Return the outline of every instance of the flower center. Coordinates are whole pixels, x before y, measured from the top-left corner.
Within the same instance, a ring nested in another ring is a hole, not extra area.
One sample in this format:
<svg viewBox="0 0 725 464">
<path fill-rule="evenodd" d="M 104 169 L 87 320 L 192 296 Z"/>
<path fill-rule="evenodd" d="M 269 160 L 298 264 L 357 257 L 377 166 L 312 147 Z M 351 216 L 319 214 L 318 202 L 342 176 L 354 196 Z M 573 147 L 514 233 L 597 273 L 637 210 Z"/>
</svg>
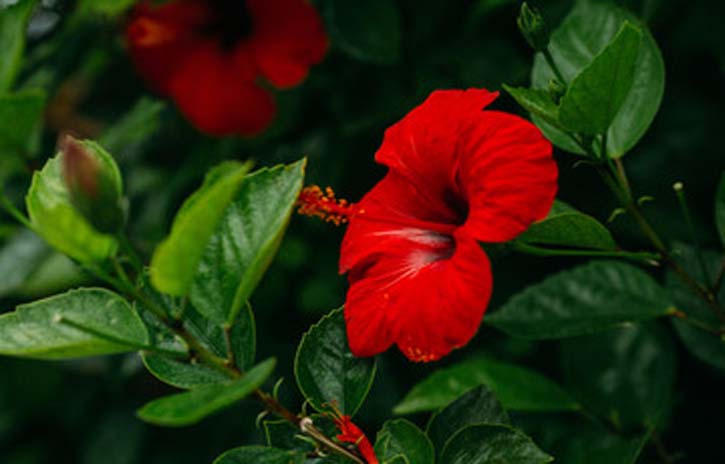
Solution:
<svg viewBox="0 0 725 464">
<path fill-rule="evenodd" d="M 356 208 L 345 199 L 337 199 L 333 190 L 329 187 L 322 189 L 316 185 L 303 188 L 297 201 L 298 209 L 298 213 L 306 216 L 317 217 L 325 221 L 338 225 L 347 223 L 352 216 L 361 211 L 356 211 Z"/>
<path fill-rule="evenodd" d="M 228 51 L 232 49 L 241 41 L 249 37 L 253 28 L 252 19 L 245 0 L 209 0 L 214 13 L 214 18 L 212 22 L 207 25 L 203 32 L 206 34 L 215 36 L 219 41 L 223 49 Z"/>
</svg>

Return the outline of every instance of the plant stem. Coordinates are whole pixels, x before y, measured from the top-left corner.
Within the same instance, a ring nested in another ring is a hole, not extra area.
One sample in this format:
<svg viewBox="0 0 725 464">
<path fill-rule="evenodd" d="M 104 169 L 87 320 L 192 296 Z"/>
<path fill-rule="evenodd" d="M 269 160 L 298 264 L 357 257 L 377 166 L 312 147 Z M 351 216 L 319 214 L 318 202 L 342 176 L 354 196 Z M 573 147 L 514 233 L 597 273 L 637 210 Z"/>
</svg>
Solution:
<svg viewBox="0 0 725 464">
<path fill-rule="evenodd" d="M 691 318 L 685 313 L 679 310 L 675 310 L 670 313 L 671 316 L 681 320 L 686 323 L 692 326 L 696 327 L 713 335 L 719 337 L 725 333 L 725 329 L 715 329 L 695 319 Z"/>
<path fill-rule="evenodd" d="M 566 86 L 567 83 L 558 67 L 555 62 L 552 55 L 551 55 L 550 51 L 547 46 L 542 52 L 542 53 L 550 68 L 553 72 L 559 81 Z"/>
<path fill-rule="evenodd" d="M 561 249 L 554 249 L 530 245 L 519 241 L 514 241 L 512 244 L 514 250 L 524 253 L 540 256 L 566 256 L 589 257 L 607 257 L 631 259 L 649 264 L 657 264 L 660 256 L 657 254 L 646 252 L 610 251 L 588 250 Z"/>
<path fill-rule="evenodd" d="M 231 337 L 232 325 L 224 323 L 223 329 L 226 347 L 227 353 L 227 357 L 226 361 L 227 365 L 232 366 L 236 366 L 235 354 L 232 345 Z"/>
<path fill-rule="evenodd" d="M 675 458 L 668 453 L 665 447 L 664 443 L 659 435 L 656 430 L 652 429 L 651 432 L 651 441 L 658 455 L 664 464 L 673 464 L 676 462 L 676 458 Z"/>
<path fill-rule="evenodd" d="M 36 231 L 33 225 L 27 217 L 19 210 L 15 206 L 7 197 L 3 192 L 0 192 L 0 206 L 9 214 L 16 220 L 24 226 L 33 231 Z"/>
<path fill-rule="evenodd" d="M 676 182 L 673 187 L 685 220 L 691 240 L 695 248 L 696 256 L 701 271 L 702 279 L 706 282 L 710 281 L 707 268 L 699 242 L 697 238 L 694 226 L 684 193 L 684 188 L 682 182 Z"/>
<path fill-rule="evenodd" d="M 619 200 L 622 205 L 635 221 L 640 229 L 660 254 L 662 258 L 662 262 L 666 265 L 687 285 L 708 304 L 708 306 L 725 326 L 725 313 L 721 310 L 713 293 L 689 275 L 689 273 L 676 262 L 672 257 L 667 248 L 654 229 L 644 216 L 639 206 L 630 194 L 626 190 L 621 187 L 621 179 L 615 178 L 605 169 L 601 166 L 597 166 L 598 171 L 605 183 Z"/>
</svg>

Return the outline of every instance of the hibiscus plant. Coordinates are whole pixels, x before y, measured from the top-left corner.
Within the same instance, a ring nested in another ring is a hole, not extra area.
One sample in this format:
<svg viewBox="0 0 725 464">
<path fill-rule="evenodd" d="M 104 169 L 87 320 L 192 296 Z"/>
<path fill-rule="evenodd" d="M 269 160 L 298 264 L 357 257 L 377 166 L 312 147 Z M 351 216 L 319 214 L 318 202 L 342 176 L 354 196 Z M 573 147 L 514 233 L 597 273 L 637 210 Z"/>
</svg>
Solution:
<svg viewBox="0 0 725 464">
<path fill-rule="evenodd" d="M 367 135 L 383 142 L 363 163 L 381 167 L 359 201 L 347 201 L 305 179 L 320 161 L 314 140 L 276 166 L 257 151 L 284 121 L 288 104 L 305 113 L 314 100 L 287 98 L 307 84 L 335 94 L 335 72 L 315 81 L 316 68 L 335 47 L 357 59 L 384 66 L 397 37 L 385 33 L 396 2 L 376 0 L 357 9 L 342 0 L 154 1 L 78 1 L 72 18 L 54 34 L 34 33 L 31 26 L 53 9 L 34 0 L 0 3 L 0 172 L 4 246 L 0 251 L 0 297 L 15 308 L 0 315 L 0 355 L 92 368 L 92 362 L 107 357 L 153 386 L 133 419 L 161 428 L 211 427 L 222 411 L 242 404 L 233 421 L 258 427 L 258 439 L 218 443 L 215 463 L 511 464 L 676 462 L 679 457 L 662 442 L 672 418 L 676 382 L 675 339 L 689 355 L 715 370 L 725 369 L 725 296 L 723 251 L 704 248 L 695 228 L 685 185 L 676 182 L 671 193 L 680 209 L 671 211 L 691 234 L 689 243 L 672 243 L 646 212 L 651 198 L 628 179 L 624 156 L 636 148 L 657 114 L 664 92 L 664 59 L 644 19 L 607 0 L 578 0 L 555 29 L 527 2 L 481 2 L 477 14 L 516 3 L 519 30 L 533 57 L 530 85 L 504 84 L 499 92 L 478 86 L 435 89 L 403 105 L 398 118 L 386 119 L 387 130 Z M 291 222 L 296 226 L 344 232 L 341 247 L 320 241 L 311 250 L 333 249 L 348 287 L 332 309 L 277 351 L 257 345 L 305 314 L 295 306 L 271 316 L 255 304 L 259 283 L 276 282 L 275 293 L 292 291 L 283 269 L 271 265 L 281 246 L 287 260 L 301 240 L 285 237 Z M 53 74 L 44 43 L 68 41 L 88 14 L 113 25 L 114 43 L 140 78 L 136 92 L 154 92 L 159 100 L 143 98 L 116 121 L 103 127 L 77 110 L 89 83 L 110 58 L 93 53 L 70 77 Z M 180 140 L 175 149 L 201 153 L 184 166 L 184 178 L 157 179 L 136 165 L 150 138 L 163 131 Z M 589 174 L 603 200 L 586 214 L 556 197 L 573 186 L 561 178 L 572 166 Z M 717 188 L 713 226 L 725 246 L 725 175 Z M 239 161 L 218 138 L 240 136 L 257 162 Z M 519 361 L 515 352 L 556 351 L 560 365 Z M 523 284 L 505 300 L 497 299 L 495 283 L 511 272 Z M 381 26 L 381 36 L 358 31 L 367 20 Z M 200 146 L 187 146 L 182 131 L 199 133 Z M 394 366 L 414 369 L 414 375 L 397 380 Z M 526 258 L 515 271 L 499 262 Z M 543 274 L 538 270 L 544 260 L 558 270 Z M 177 118 L 165 129 L 162 111 Z"/>
</svg>

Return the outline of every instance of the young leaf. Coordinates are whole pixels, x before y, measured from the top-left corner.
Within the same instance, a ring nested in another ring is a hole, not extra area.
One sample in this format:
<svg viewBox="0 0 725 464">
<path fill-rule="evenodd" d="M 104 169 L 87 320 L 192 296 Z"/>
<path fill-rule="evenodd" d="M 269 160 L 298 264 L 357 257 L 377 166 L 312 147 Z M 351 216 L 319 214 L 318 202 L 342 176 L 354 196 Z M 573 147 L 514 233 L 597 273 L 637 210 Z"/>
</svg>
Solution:
<svg viewBox="0 0 725 464">
<path fill-rule="evenodd" d="M 391 0 L 368 0 L 358 4 L 354 4 L 346 0 L 332 0 L 326 3 L 326 7 L 323 11 L 326 21 L 326 25 L 335 45 L 340 47 L 347 54 L 359 60 L 379 64 L 389 64 L 397 61 L 400 53 L 401 35 L 401 19 L 397 4 Z"/>
<path fill-rule="evenodd" d="M 505 425 L 472 425 L 461 430 L 450 439 L 441 454 L 441 462 L 448 464 L 490 464 L 495 463 L 518 464 L 543 464 L 553 461 L 553 458 L 539 449 L 532 440 L 521 432 Z"/>
<path fill-rule="evenodd" d="M 154 253 L 151 263 L 151 279 L 154 286 L 160 291 L 168 294 L 180 296 L 185 295 L 191 285 L 200 260 L 215 229 L 238 190 L 251 164 L 230 161 L 217 166 L 208 173 L 202 187 L 188 198 L 175 217 L 170 234 L 158 247 Z"/>
<path fill-rule="evenodd" d="M 258 446 L 247 446 L 234 449 L 226 452 L 216 459 L 213 464 L 302 464 L 306 462 L 306 456 L 303 452 L 285 450 L 274 448 Z"/>
<path fill-rule="evenodd" d="M 0 156 L 19 156 L 26 157 L 30 154 L 34 154 L 39 149 L 43 111 L 45 103 L 45 93 L 40 90 L 27 90 L 13 94 L 0 95 L 0 121 L 12 121 L 12 124 L 0 124 Z"/>
<path fill-rule="evenodd" d="M 559 119 L 562 125 L 572 131 L 593 136 L 605 133 L 617 115 L 633 84 L 642 35 L 641 31 L 626 20 L 613 39 L 569 85 L 566 94 L 562 97 L 559 113 Z"/>
<path fill-rule="evenodd" d="M 562 342 L 562 360 L 568 385 L 579 400 L 591 410 L 608 419 L 620 428 L 626 429 L 643 425 L 657 427 L 664 425 L 672 406 L 675 375 L 675 349 L 670 335 L 660 327 L 653 323 L 645 325 L 631 325 L 595 335 L 570 339 Z"/>
<path fill-rule="evenodd" d="M 654 279 L 640 269 L 629 264 L 615 261 L 594 261 L 588 264 L 556 274 L 518 293 L 499 309 L 486 317 L 486 321 L 493 326 L 513 336 L 529 339 L 551 339 L 568 337 L 601 331 L 623 323 L 646 320 L 669 314 L 674 309 L 667 294 Z"/>
<path fill-rule="evenodd" d="M 717 192 L 715 202 L 715 219 L 721 242 L 725 248 L 725 172 L 722 173 L 717 189 Z"/>
<path fill-rule="evenodd" d="M 659 107 L 664 90 L 664 63 L 656 43 L 644 24 L 635 16 L 613 3 L 594 0 L 579 0 L 568 16 L 552 34 L 549 49 L 559 69 L 569 84 L 590 64 L 596 55 L 610 43 L 625 21 L 629 21 L 641 30 L 643 35 L 639 50 L 632 83 L 619 111 L 609 127 L 608 134 L 607 153 L 609 157 L 619 157 L 631 149 L 640 139 L 651 123 Z M 566 151 L 583 154 L 582 149 L 564 133 L 534 114 L 533 119 L 550 141 Z M 542 54 L 537 54 L 532 73 L 532 87 L 545 89 L 554 75 Z"/>
<path fill-rule="evenodd" d="M 301 438 L 302 434 L 299 428 L 293 425 L 289 422 L 285 420 L 270 420 L 263 423 L 266 440 L 269 446 L 284 449 L 296 449 L 302 451 L 309 452 L 314 450 L 313 444 Z"/>
<path fill-rule="evenodd" d="M 573 410 L 577 408 L 576 402 L 564 391 L 549 379 L 534 371 L 514 365 L 494 360 L 486 356 L 479 356 L 437 371 L 415 386 L 394 409 L 395 414 L 406 414 L 437 409 L 447 405 L 469 390 L 480 385 L 485 385 L 493 391 L 506 409 L 534 411 L 552 411 Z"/>
<path fill-rule="evenodd" d="M 178 388 L 185 389 L 194 389 L 203 386 L 223 382 L 228 379 L 223 373 L 202 364 L 193 364 L 186 361 L 155 353 L 147 352 L 143 352 L 142 359 L 144 364 L 151 374 L 163 382 Z"/>
<path fill-rule="evenodd" d="M 517 240 L 527 244 L 560 246 L 599 250 L 616 250 L 616 244 L 609 230 L 591 216 L 581 213 L 560 201 L 556 201 L 550 213 L 546 218 L 531 225 Z"/>
<path fill-rule="evenodd" d="M 64 359 L 134 351 L 148 344 L 148 333 L 142 321 L 127 302 L 117 294 L 103 289 L 81 289 L 20 306 L 13 312 L 0 316 L 0 354 L 41 359 Z"/>
<path fill-rule="evenodd" d="M 295 360 L 295 374 L 298 386 L 306 399 L 320 412 L 330 409 L 325 405 L 335 405 L 344 414 L 352 416 L 359 409 L 366 397 L 374 379 L 376 367 L 375 360 L 357 358 L 350 352 L 342 309 L 338 309 L 325 316 L 304 335 L 298 348 Z"/>
<path fill-rule="evenodd" d="M 290 165 L 260 170 L 246 177 L 209 239 L 194 276 L 190 294 L 191 302 L 198 311 L 214 322 L 233 321 L 248 299 L 269 265 L 279 246 L 303 183 L 305 159 Z"/>
<path fill-rule="evenodd" d="M 496 424 L 509 425 L 510 423 L 507 413 L 489 388 L 482 385 L 469 391 L 431 417 L 426 432 L 439 456 L 448 440 L 458 431 L 466 426 L 478 424 Z"/>
<path fill-rule="evenodd" d="M 420 464 L 434 464 L 435 458 L 435 454 L 433 446 L 427 436 L 416 426 L 410 422 L 404 419 L 398 419 L 385 422 L 382 429 L 378 432 L 374 448 L 376 456 L 380 459 L 382 463 L 386 463 L 398 458 L 403 458 L 404 462 Z"/>
<path fill-rule="evenodd" d="M 0 54 L 0 94 L 7 92 L 13 85 L 15 77 L 19 70 L 25 46 L 26 31 L 31 14 L 38 0 L 21 0 L 14 5 L 4 7 L 0 7 L 0 50 L 3 50 Z"/>
<path fill-rule="evenodd" d="M 110 235 L 98 233 L 81 214 L 77 212 L 71 201 L 70 196 L 63 177 L 61 155 L 49 160 L 42 169 L 34 174 L 30 188 L 26 196 L 26 204 L 29 216 L 35 231 L 46 240 L 49 244 L 63 253 L 85 264 L 96 263 L 102 261 L 115 254 L 118 244 L 115 238 Z M 114 163 L 112 159 L 105 159 L 101 156 L 102 162 Z"/>
<path fill-rule="evenodd" d="M 559 109 L 550 96 L 548 90 L 540 89 L 516 88 L 503 84 L 503 88 L 516 100 L 516 102 L 530 113 L 538 117 L 555 127 L 561 128 L 559 121 Z"/>
<path fill-rule="evenodd" d="M 189 391 L 157 399 L 147 404 L 137 412 L 138 417 L 147 422 L 163 426 L 177 427 L 195 424 L 210 415 L 231 405 L 252 393 L 271 375 L 275 365 L 275 359 L 268 359 L 247 372 L 240 378 L 227 382 L 202 386 Z"/>
</svg>

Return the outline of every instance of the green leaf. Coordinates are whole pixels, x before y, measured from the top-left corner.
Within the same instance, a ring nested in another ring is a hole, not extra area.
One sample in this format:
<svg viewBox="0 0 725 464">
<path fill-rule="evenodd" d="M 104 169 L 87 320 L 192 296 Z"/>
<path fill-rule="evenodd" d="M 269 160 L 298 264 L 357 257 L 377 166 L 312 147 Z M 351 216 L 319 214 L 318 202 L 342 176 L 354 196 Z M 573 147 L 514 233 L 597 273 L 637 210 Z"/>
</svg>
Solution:
<svg viewBox="0 0 725 464">
<path fill-rule="evenodd" d="M 202 386 L 189 391 L 157 399 L 147 404 L 137 412 L 138 417 L 147 422 L 163 426 L 179 427 L 195 424 L 210 415 L 228 407 L 255 391 L 271 374 L 275 365 L 275 359 L 268 359 L 247 372 L 242 377 L 228 382 Z"/>
<path fill-rule="evenodd" d="M 272 260 L 282 239 L 303 183 L 306 160 L 304 159 L 288 166 L 279 166 L 272 169 L 263 169 L 245 177 L 241 187 L 232 200 L 208 241 L 195 273 L 190 293 L 191 302 L 198 311 L 211 320 L 217 322 L 233 321 L 248 299 Z"/>
<path fill-rule="evenodd" d="M 0 297 L 10 294 L 17 290 L 48 256 L 51 252 L 45 242 L 34 233 L 24 228 L 12 236 L 4 245 L 0 252 L 0 273 L 3 277 L 0 281 Z"/>
<path fill-rule="evenodd" d="M 389 64 L 394 63 L 399 59 L 401 44 L 401 21 L 399 9 L 396 3 L 391 0 L 368 0 L 364 2 L 351 2 L 347 0 L 328 0 L 323 11 L 328 32 L 332 38 L 332 42 L 350 56 L 362 61 L 380 64 Z"/>
<path fill-rule="evenodd" d="M 259 446 L 247 446 L 238 448 L 228 451 L 215 460 L 213 464 L 303 464 L 305 461 L 305 455 L 299 452 Z"/>
<path fill-rule="evenodd" d="M 20 67 L 25 46 L 26 39 L 26 32 L 29 20 L 37 0 L 20 0 L 17 4 L 10 6 L 4 8 L 0 7 L 0 49 L 3 53 L 0 53 L 0 94 L 4 93 L 11 89 Z"/>
<path fill-rule="evenodd" d="M 382 429 L 378 432 L 374 448 L 376 456 L 379 458 L 382 464 L 392 463 L 394 460 L 402 458 L 406 463 L 427 464 L 434 464 L 435 458 L 435 454 L 433 446 L 427 436 L 416 426 L 410 422 L 404 419 L 388 420 L 383 425 Z"/>
<path fill-rule="evenodd" d="M 487 386 L 482 385 L 469 391 L 431 417 L 426 432 L 439 456 L 448 440 L 458 431 L 466 426 L 478 424 L 496 424 L 509 425 L 510 421 L 506 412 L 491 390 Z"/>
<path fill-rule="evenodd" d="M 320 412 L 330 410 L 325 405 L 333 404 L 345 414 L 353 416 L 362 404 L 372 385 L 376 369 L 376 361 L 369 359 L 357 358 L 350 352 L 342 309 L 337 309 L 325 316 L 304 335 L 298 348 L 295 360 L 295 374 L 298 386 L 306 399 Z"/>
<path fill-rule="evenodd" d="M 625 429 L 640 426 L 658 427 L 664 425 L 672 406 L 676 364 L 674 344 L 669 334 L 655 323 L 644 325 L 631 325 L 595 335 L 570 339 L 562 342 L 562 362 L 568 384 L 576 397 L 590 410 L 608 419 L 618 427 Z"/>
<path fill-rule="evenodd" d="M 554 459 L 539 449 L 532 440 L 521 432 L 504 425 L 474 425 L 462 429 L 451 438 L 442 452 L 440 462 L 448 464 L 496 464 L 500 463 L 513 464 L 542 464 L 550 462 Z"/>
<path fill-rule="evenodd" d="M 231 327 L 230 335 L 231 347 L 237 365 L 243 372 L 254 365 L 256 348 L 256 330 L 254 316 L 250 304 L 245 304 L 244 308 L 240 313 Z M 212 322 L 198 313 L 192 308 L 186 308 L 184 324 L 188 331 L 198 339 L 208 348 L 217 355 L 225 359 L 228 355 L 226 337 L 223 325 Z"/>
<path fill-rule="evenodd" d="M 135 0 L 80 0 L 79 4 L 77 8 L 84 13 L 98 14 L 113 17 L 120 15 L 127 10 L 130 6 L 134 4 Z"/>
<path fill-rule="evenodd" d="M 549 48 L 555 62 L 569 84 L 573 81 L 613 39 L 625 21 L 629 21 L 642 31 L 643 35 L 639 50 L 632 84 L 622 104 L 607 133 L 607 155 L 612 158 L 620 157 L 634 146 L 647 130 L 658 110 L 664 90 L 664 63 L 656 43 L 644 24 L 624 9 L 609 2 L 594 0 L 579 0 L 568 16 L 552 34 Z M 585 154 L 566 134 L 535 115 L 533 119 L 549 139 L 561 148 L 573 153 Z M 554 75 L 542 55 L 537 53 L 532 73 L 532 87 L 545 89 Z"/>
<path fill-rule="evenodd" d="M 271 420 L 263 423 L 266 440 L 269 446 L 284 449 L 294 449 L 307 452 L 314 451 L 315 448 L 313 444 L 300 438 L 304 436 L 298 427 L 285 420 Z"/>
<path fill-rule="evenodd" d="M 100 262 L 115 254 L 118 245 L 116 239 L 110 235 L 98 233 L 74 207 L 71 202 L 69 193 L 63 178 L 60 154 L 47 162 L 41 171 L 36 172 L 33 177 L 31 186 L 26 196 L 26 205 L 30 219 L 36 233 L 43 237 L 49 244 L 63 253 L 85 264 Z M 101 157 L 102 162 L 108 162 Z"/>
<path fill-rule="evenodd" d="M 503 88 L 516 100 L 516 102 L 530 113 L 538 117 L 557 128 L 561 128 L 559 121 L 559 110 L 557 104 L 552 100 L 549 91 L 542 89 L 516 88 L 503 84 Z"/>
<path fill-rule="evenodd" d="M 102 289 L 81 289 L 70 291 L 60 295 L 19 306 L 16 311 L 0 316 L 0 354 L 41 359 L 64 359 L 134 351 L 148 344 L 148 333 L 142 321 L 127 302 L 115 293 Z"/>
<path fill-rule="evenodd" d="M 527 288 L 513 297 L 501 308 L 487 316 L 486 321 L 491 325 L 513 336 L 529 339 L 551 339 L 569 337 L 605 330 L 623 323 L 646 320 L 669 314 L 674 310 L 667 294 L 652 277 L 633 265 L 615 261 L 594 261 L 585 265 L 559 273 Z"/>
<path fill-rule="evenodd" d="M 715 219 L 721 242 L 725 247 L 725 172 L 722 173 L 717 189 L 717 192 L 715 202 Z"/>
<path fill-rule="evenodd" d="M 40 145 L 42 119 L 46 96 L 42 90 L 28 90 L 12 94 L 0 95 L 0 121 L 12 121 L 12 124 L 0 124 L 0 156 L 13 156 L 26 157 L 37 152 Z"/>
<path fill-rule="evenodd" d="M 143 363 L 152 374 L 161 381 L 178 388 L 185 389 L 194 389 L 206 385 L 217 384 L 228 379 L 223 373 L 202 364 L 193 364 L 186 361 L 155 353 L 149 352 L 143 352 L 142 357 Z"/>
<path fill-rule="evenodd" d="M 561 124 L 572 131 L 592 136 L 606 133 L 628 95 L 633 84 L 642 35 L 641 31 L 626 20 L 613 39 L 569 85 L 566 93 L 560 101 L 559 119 Z"/>
<path fill-rule="evenodd" d="M 394 409 L 395 414 L 408 414 L 416 412 L 434 410 L 446 406 L 464 393 L 480 385 L 485 385 L 493 391 L 506 409 L 534 411 L 556 411 L 577 409 L 577 404 L 567 393 L 549 379 L 534 371 L 514 365 L 494 360 L 487 356 L 479 356 L 437 371 L 415 386 Z"/>
<path fill-rule="evenodd" d="M 201 188 L 191 195 L 181 207 L 174 220 L 170 234 L 155 250 L 151 263 L 151 282 L 159 291 L 173 295 L 182 296 L 186 294 L 192 284 L 195 274 L 208 243 L 225 212 L 240 187 L 251 164 L 228 161 L 214 168 L 208 173 Z"/>
<path fill-rule="evenodd" d="M 721 370 L 725 370 L 725 340 L 709 332 L 682 320 L 673 319 L 672 322 L 677 334 L 687 349 L 699 360 L 711 366 Z M 717 332 L 720 327 L 720 321 L 701 297 L 693 292 L 673 271 L 669 271 L 666 276 L 666 288 L 676 304 L 678 310 L 684 313 L 689 320 Z M 700 282 L 710 282 L 719 271 L 723 258 L 722 254 L 711 250 L 703 250 L 702 253 L 708 276 L 703 276 L 695 247 L 683 244 L 676 244 L 672 253 L 687 273 Z M 721 286 L 717 296 L 720 302 L 725 301 L 725 286 Z"/>
<path fill-rule="evenodd" d="M 516 240 L 533 245 L 549 245 L 610 251 L 617 248 L 615 241 L 608 229 L 591 216 L 581 213 L 557 200 L 549 215 L 544 219 L 533 224 L 522 234 Z"/>
</svg>

